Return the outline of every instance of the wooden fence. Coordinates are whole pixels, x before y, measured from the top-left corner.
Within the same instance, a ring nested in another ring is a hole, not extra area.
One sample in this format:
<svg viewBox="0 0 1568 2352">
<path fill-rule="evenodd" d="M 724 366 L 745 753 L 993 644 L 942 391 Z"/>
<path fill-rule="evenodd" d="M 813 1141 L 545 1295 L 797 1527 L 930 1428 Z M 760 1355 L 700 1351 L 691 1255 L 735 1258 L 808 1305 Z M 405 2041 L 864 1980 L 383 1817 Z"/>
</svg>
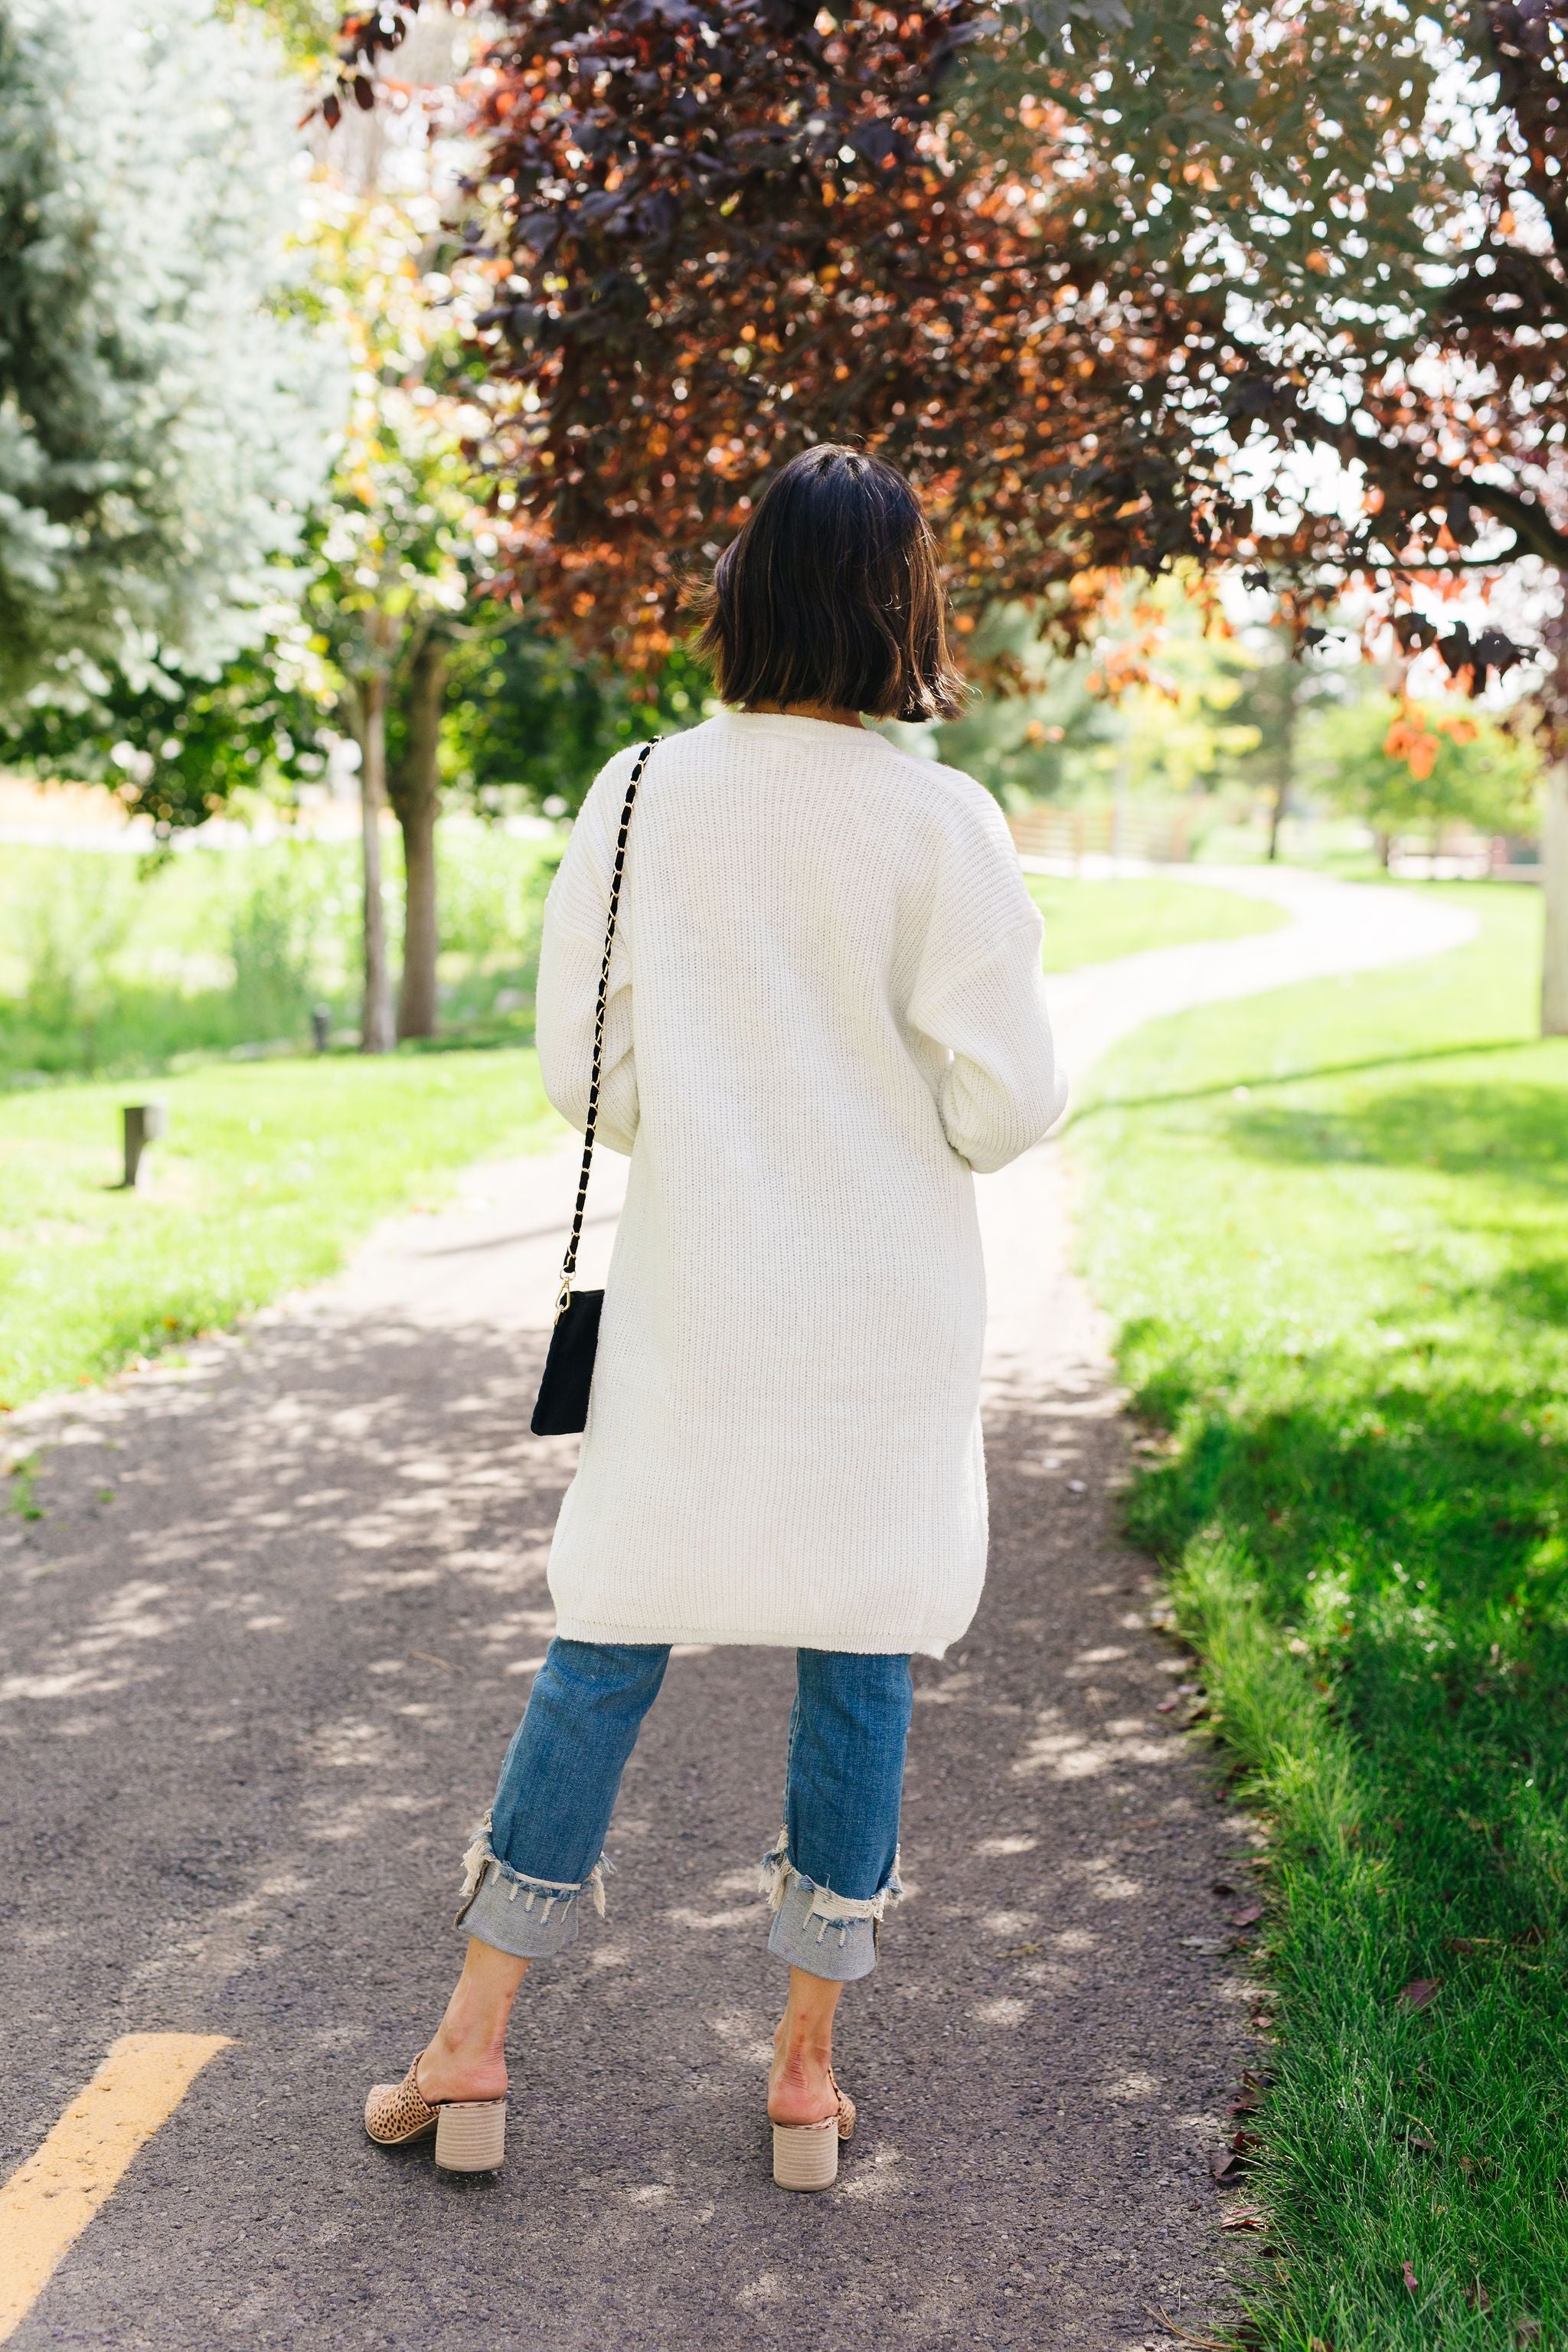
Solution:
<svg viewBox="0 0 1568 2352">
<path fill-rule="evenodd" d="M 1047 803 L 1007 818 L 1015 842 L 1021 855 L 1076 861 L 1089 856 L 1114 856 L 1163 863 L 1185 863 L 1191 856 L 1188 814 L 1183 810 L 1153 810 L 1131 805 L 1118 809 L 1112 806 L 1059 807 Z"/>
</svg>

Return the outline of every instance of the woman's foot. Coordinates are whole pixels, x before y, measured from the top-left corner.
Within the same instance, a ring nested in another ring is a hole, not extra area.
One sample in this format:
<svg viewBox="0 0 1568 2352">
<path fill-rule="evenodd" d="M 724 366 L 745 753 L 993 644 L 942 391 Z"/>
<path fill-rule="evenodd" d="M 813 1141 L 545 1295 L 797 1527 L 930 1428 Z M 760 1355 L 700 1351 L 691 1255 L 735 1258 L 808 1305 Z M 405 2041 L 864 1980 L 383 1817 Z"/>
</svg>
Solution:
<svg viewBox="0 0 1568 2352">
<path fill-rule="evenodd" d="M 789 2126 L 807 2126 L 826 2122 L 839 2113 L 839 2095 L 832 2075 L 832 2024 L 842 1986 L 792 1968 L 789 2000 L 774 2036 L 774 2056 L 769 2078 L 768 2113 L 771 2122 Z"/>
<path fill-rule="evenodd" d="M 439 2027 L 416 2062 L 416 2088 L 428 2105 L 496 2100 L 506 2096 L 508 2085 L 505 2038 L 510 2010 L 529 1962 L 470 1938 L 465 1966 Z"/>
<path fill-rule="evenodd" d="M 510 2084 L 504 2047 L 490 2041 L 466 2041 L 449 2034 L 445 2021 L 416 2062 L 416 2087 L 428 2105 L 492 2100 L 505 2096 Z"/>
</svg>

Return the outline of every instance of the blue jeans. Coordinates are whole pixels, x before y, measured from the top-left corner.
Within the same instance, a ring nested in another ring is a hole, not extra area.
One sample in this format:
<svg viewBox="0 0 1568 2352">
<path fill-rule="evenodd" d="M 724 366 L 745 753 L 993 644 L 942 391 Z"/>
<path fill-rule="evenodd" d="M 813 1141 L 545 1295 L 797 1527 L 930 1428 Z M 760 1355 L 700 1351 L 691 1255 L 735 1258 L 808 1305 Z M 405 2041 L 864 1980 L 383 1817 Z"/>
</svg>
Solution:
<svg viewBox="0 0 1568 2352">
<path fill-rule="evenodd" d="M 504 1759 L 492 1811 L 468 1851 L 459 1925 L 483 1943 L 528 1959 L 553 1957 L 575 1941 L 584 1895 L 604 1913 L 605 1840 L 625 1766 L 664 1677 L 670 1652 L 664 1646 L 595 1644 L 555 1639 L 535 1677 L 525 1715 Z M 802 1651 L 797 1651 L 797 1690 L 789 1727 L 783 1833 L 763 1864 L 763 1887 L 773 1907 L 769 1950 L 817 1977 L 848 1982 L 875 1967 L 878 1922 L 899 1894 L 897 1854 L 900 1799 L 912 1694 L 909 1656 Z"/>
</svg>

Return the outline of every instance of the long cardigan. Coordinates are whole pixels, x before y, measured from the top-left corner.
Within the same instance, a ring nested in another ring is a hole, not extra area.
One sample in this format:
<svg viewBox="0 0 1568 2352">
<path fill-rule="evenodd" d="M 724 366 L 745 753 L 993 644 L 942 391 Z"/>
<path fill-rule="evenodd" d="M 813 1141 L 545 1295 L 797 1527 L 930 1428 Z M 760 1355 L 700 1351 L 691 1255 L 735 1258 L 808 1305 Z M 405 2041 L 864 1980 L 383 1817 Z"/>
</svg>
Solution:
<svg viewBox="0 0 1568 2352">
<path fill-rule="evenodd" d="M 984 1580 L 988 1526 L 978 1398 L 986 1296 L 973 1183 L 1039 1139 L 1064 1107 L 1040 980 L 1042 926 L 997 806 L 967 774 L 905 754 L 875 732 L 807 718 L 725 711 L 654 750 L 633 812 L 605 1025 L 598 1137 L 631 1159 L 578 1469 L 560 1511 L 548 1571 L 563 1637 L 611 1643 L 752 1643 L 938 1656 L 969 1627 Z M 538 991 L 540 1062 L 550 1099 L 580 1129 L 585 1123 L 594 1014 L 616 833 L 634 753 L 612 759 L 589 793 L 547 900 Z"/>
</svg>

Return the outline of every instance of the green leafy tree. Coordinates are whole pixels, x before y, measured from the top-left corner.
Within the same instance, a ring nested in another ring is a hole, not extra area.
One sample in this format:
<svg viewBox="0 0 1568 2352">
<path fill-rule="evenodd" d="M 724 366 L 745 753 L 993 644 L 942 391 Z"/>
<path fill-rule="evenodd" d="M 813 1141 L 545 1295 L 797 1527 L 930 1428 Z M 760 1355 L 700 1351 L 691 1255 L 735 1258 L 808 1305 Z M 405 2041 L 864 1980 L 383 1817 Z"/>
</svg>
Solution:
<svg viewBox="0 0 1568 2352">
<path fill-rule="evenodd" d="M 1561 0 L 1486 0 L 1435 11 L 1414 0 L 1251 0 L 1222 10 L 1206 0 L 1013 0 L 987 85 L 973 93 L 997 141 L 1045 134 L 1078 157 L 1078 188 L 1069 223 L 1091 271 L 1114 289 L 1135 257 L 1187 317 L 1184 404 L 1196 465 L 1188 495 L 1207 489 L 1224 520 L 1212 554 L 1243 560 L 1288 594 L 1300 622 L 1351 586 L 1364 595 L 1372 646 L 1385 626 L 1406 656 L 1433 647 L 1461 688 L 1477 689 L 1530 653 L 1546 761 L 1544 1030 L 1568 1032 L 1568 445 L 1561 427 L 1568 391 L 1568 16 Z M 1476 614 L 1474 604 L 1513 575 L 1548 618 L 1533 646 Z M 1474 586 L 1468 613 L 1451 602 L 1458 584 Z"/>
<path fill-rule="evenodd" d="M 1460 823 L 1488 833 L 1524 829 L 1532 820 L 1539 794 L 1540 760 L 1535 745 L 1461 704 L 1408 703 L 1382 694 L 1321 706 L 1305 718 L 1300 728 L 1299 774 L 1303 784 L 1320 797 L 1364 818 L 1378 836 L 1385 863 L 1391 835 L 1419 831 L 1436 847 L 1445 826 Z"/>
<path fill-rule="evenodd" d="M 348 426 L 321 518 L 306 609 L 339 675 L 339 700 L 359 746 L 363 817 L 364 972 L 362 1043 L 365 1052 L 385 1051 L 397 1036 L 428 1035 L 437 1024 L 437 919 L 435 835 L 440 788 L 438 749 L 453 629 L 459 626 L 486 570 L 474 474 L 465 446 L 485 420 L 445 383 L 444 348 L 451 341 L 451 316 L 436 303 L 423 264 L 426 234 L 409 206 L 382 194 L 364 200 L 323 185 L 312 249 L 319 298 L 351 354 L 352 383 Z M 403 978 L 395 1025 L 381 865 L 380 817 L 390 798 L 405 845 L 405 898 Z M 403 754 L 395 777 L 388 777 L 388 712 L 403 701 Z"/>
<path fill-rule="evenodd" d="M 7 1 L 0 10 L 0 708 L 78 688 L 87 666 L 139 680 L 157 658 L 216 675 L 232 655 L 260 639 L 287 584 L 304 516 L 322 480 L 337 394 L 325 346 L 279 299 L 299 196 L 294 122 L 299 105 L 259 27 L 226 24 L 204 0 Z"/>
<path fill-rule="evenodd" d="M 443 740 L 443 758 L 450 782 L 482 809 L 516 792 L 530 807 L 574 814 L 599 769 L 618 750 L 631 742 L 677 731 L 702 718 L 707 676 L 683 649 L 676 648 L 651 676 L 631 681 L 613 666 L 583 655 L 566 641 L 542 632 L 500 609 L 488 626 L 483 614 L 454 648 L 452 683 Z"/>
<path fill-rule="evenodd" d="M 931 731 L 940 756 L 970 771 L 1005 803 L 1087 793 L 1152 790 L 1179 797 L 1204 786 L 1256 738 L 1252 727 L 1237 723 L 1237 700 L 1245 657 L 1193 576 L 1177 574 L 1146 587 L 1127 580 L 1102 588 L 1100 624 L 1093 644 L 1066 661 L 1026 604 L 993 608 L 969 639 L 974 666 L 1004 686 L 957 719 Z"/>
<path fill-rule="evenodd" d="M 1303 722 L 1321 698 L 1333 693 L 1338 680 L 1316 663 L 1290 629 L 1275 624 L 1241 631 L 1239 644 L 1245 664 L 1232 716 L 1251 736 L 1235 764 L 1243 782 L 1267 792 L 1268 807 L 1268 860 L 1279 858 L 1282 827 L 1298 779 Z"/>
<path fill-rule="evenodd" d="M 134 684 L 118 668 L 106 677 L 90 673 L 68 702 L 40 700 L 15 707 L 9 726 L 0 720 L 0 756 L 8 767 L 52 780 L 75 780 L 108 785 L 129 810 L 150 816 L 159 838 L 204 822 L 246 792 L 283 799 L 321 774 L 326 764 L 320 740 L 325 719 L 321 664 L 299 630 L 238 654 L 214 677 L 192 674 L 165 662 L 150 666 Z"/>
</svg>

